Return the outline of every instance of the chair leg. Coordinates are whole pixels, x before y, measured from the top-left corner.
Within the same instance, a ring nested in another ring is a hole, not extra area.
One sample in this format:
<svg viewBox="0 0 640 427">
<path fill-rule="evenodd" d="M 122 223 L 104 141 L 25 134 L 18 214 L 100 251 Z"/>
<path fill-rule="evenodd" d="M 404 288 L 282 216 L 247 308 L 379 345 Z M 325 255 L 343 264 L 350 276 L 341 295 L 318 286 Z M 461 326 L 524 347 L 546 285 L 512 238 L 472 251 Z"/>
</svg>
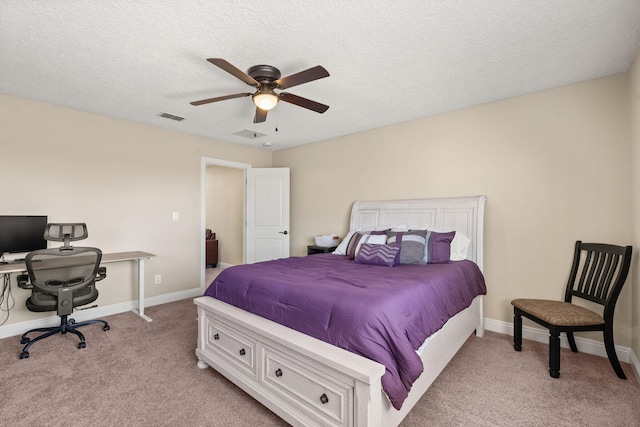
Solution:
<svg viewBox="0 0 640 427">
<path fill-rule="evenodd" d="M 569 343 L 572 352 L 573 352 L 577 353 L 578 351 L 575 341 L 574 335 L 572 331 L 567 331 L 566 333 Z"/>
<path fill-rule="evenodd" d="M 19 358 L 24 359 L 29 357 L 29 349 L 35 342 L 59 333 L 62 334 L 71 333 L 77 336 L 80 340 L 78 347 L 80 349 L 86 347 L 85 337 L 81 332 L 75 329 L 83 326 L 100 323 L 104 325 L 103 330 L 107 332 L 110 328 L 106 321 L 99 319 L 92 320 L 76 323 L 74 319 L 68 317 L 68 315 L 61 315 L 60 317 L 61 321 L 59 326 L 55 327 L 41 328 L 32 329 L 24 333 L 21 338 L 21 344 L 25 344 Z M 33 332 L 46 332 L 30 340 L 27 335 Z"/>
<path fill-rule="evenodd" d="M 610 363 L 617 375 L 621 379 L 627 379 L 627 378 L 623 371 L 618 359 L 615 349 L 613 338 L 613 328 L 607 325 L 603 331 L 605 347 Z"/>
<path fill-rule="evenodd" d="M 67 327 L 66 332 L 76 335 L 79 339 L 80 340 L 78 346 L 79 349 L 84 348 L 86 347 L 86 343 L 85 336 L 79 331 L 74 327 Z"/>
<path fill-rule="evenodd" d="M 517 351 L 521 351 L 522 347 L 522 318 L 521 316 L 514 307 L 514 349 Z"/>
<path fill-rule="evenodd" d="M 106 321 L 99 319 L 93 319 L 95 320 L 90 320 L 77 323 L 74 324 L 73 327 L 76 328 L 93 324 L 97 324 L 100 323 L 104 325 L 102 329 L 106 331 L 110 329 L 109 325 Z"/>
<path fill-rule="evenodd" d="M 559 332 L 550 331 L 549 342 L 549 372 L 551 377 L 555 378 L 559 378 L 560 374 L 560 341 Z"/>
<path fill-rule="evenodd" d="M 43 339 L 56 334 L 61 333 L 61 327 L 54 327 L 49 329 L 49 331 L 32 339 L 25 338 L 26 332 L 23 336 L 21 343 L 25 345 L 20 355 L 20 359 L 24 359 L 29 357 L 29 353 L 28 351 L 31 346 L 36 342 Z M 38 328 L 38 332 L 45 328 Z M 32 332 L 37 330 L 32 330 Z"/>
</svg>

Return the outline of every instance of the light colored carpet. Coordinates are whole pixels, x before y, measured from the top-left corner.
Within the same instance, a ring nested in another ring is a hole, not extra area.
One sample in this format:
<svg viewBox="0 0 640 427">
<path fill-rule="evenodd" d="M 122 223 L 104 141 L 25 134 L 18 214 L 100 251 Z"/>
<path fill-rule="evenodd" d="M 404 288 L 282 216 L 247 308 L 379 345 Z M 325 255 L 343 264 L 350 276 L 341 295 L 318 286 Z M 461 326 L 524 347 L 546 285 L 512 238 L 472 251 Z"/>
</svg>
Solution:
<svg viewBox="0 0 640 427">
<path fill-rule="evenodd" d="M 88 347 L 79 350 L 74 335 L 56 336 L 34 344 L 29 359 L 18 360 L 21 347 L 18 336 L 0 340 L 0 424 L 10 426 L 284 426 L 284 422 L 212 369 L 201 370 L 196 367 L 195 349 L 197 336 L 196 309 L 191 299 L 147 308 L 146 312 L 155 320 L 149 324 L 130 312 L 104 318 L 111 323 L 111 331 L 105 332 L 97 325 L 84 327 Z M 562 350 L 561 379 L 553 380 L 547 373 L 547 346 L 526 340 L 522 353 L 513 351 L 510 337 L 488 332 L 483 339 L 472 336 L 405 420 L 402 426 L 640 426 L 640 388 L 628 364 L 622 364 L 630 380 L 619 380 L 604 358 Z"/>
</svg>

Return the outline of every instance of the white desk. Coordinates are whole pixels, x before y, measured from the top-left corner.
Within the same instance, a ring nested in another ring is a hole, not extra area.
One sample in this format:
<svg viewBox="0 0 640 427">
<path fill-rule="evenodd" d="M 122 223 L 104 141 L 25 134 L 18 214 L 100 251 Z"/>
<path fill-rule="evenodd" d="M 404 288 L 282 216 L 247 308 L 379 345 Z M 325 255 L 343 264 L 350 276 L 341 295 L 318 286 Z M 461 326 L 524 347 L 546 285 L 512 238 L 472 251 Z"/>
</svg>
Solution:
<svg viewBox="0 0 640 427">
<path fill-rule="evenodd" d="M 137 263 L 138 271 L 137 279 L 138 283 L 138 308 L 133 310 L 137 314 L 148 322 L 153 320 L 144 314 L 144 260 L 155 257 L 155 255 L 153 254 L 140 251 L 131 251 L 129 252 L 124 252 L 103 254 L 102 257 L 101 264 L 128 261 L 132 261 Z M 0 264 L 0 274 L 19 273 L 27 270 L 24 262 L 16 263 Z"/>
</svg>

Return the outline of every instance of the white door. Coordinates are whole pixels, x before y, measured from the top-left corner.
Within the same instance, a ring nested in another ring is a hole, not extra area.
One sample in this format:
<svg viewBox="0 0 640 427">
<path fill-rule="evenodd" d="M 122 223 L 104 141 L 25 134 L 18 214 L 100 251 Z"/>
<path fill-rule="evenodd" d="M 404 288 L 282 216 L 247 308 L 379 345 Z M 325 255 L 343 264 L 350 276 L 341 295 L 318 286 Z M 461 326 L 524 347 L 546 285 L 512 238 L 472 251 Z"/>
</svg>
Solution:
<svg viewBox="0 0 640 427">
<path fill-rule="evenodd" d="M 290 249 L 289 220 L 289 199 L 290 195 L 289 182 L 289 168 L 247 168 L 246 195 L 247 199 L 246 214 L 246 243 L 245 247 L 246 263 L 252 263 L 281 258 L 288 257 Z"/>
</svg>

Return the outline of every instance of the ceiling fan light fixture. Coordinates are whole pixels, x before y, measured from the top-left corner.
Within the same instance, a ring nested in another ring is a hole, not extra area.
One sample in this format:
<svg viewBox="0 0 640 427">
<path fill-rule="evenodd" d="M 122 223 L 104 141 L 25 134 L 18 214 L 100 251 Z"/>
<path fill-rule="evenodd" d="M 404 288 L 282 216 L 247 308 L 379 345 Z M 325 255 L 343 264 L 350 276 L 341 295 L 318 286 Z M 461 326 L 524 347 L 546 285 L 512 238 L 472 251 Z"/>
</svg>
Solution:
<svg viewBox="0 0 640 427">
<path fill-rule="evenodd" d="M 267 111 L 273 109 L 277 104 L 279 100 L 278 96 L 271 90 L 259 90 L 256 94 L 252 95 L 252 99 L 256 106 L 261 109 Z"/>
</svg>

